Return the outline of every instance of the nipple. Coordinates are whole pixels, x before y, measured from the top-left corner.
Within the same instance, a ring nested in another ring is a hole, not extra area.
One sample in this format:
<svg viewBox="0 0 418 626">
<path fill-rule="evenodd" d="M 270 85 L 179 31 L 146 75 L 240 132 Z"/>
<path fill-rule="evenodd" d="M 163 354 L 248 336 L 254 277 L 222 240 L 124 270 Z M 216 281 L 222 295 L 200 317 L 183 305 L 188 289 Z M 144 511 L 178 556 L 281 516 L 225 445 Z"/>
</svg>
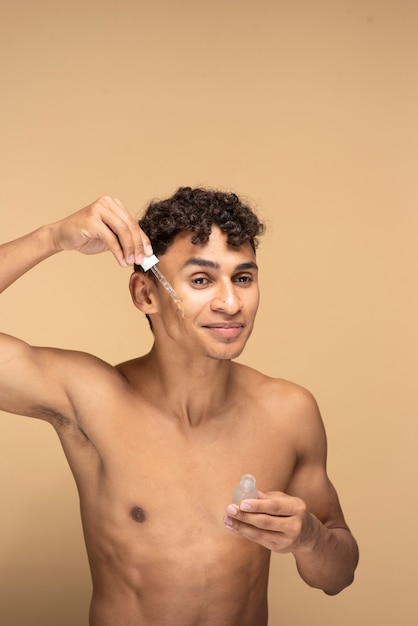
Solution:
<svg viewBox="0 0 418 626">
<path fill-rule="evenodd" d="M 232 498 L 232 502 L 235 504 L 239 504 L 243 499 L 249 498 L 258 498 L 258 491 L 256 487 L 256 480 L 254 476 L 250 474 L 244 474 L 241 478 L 239 483 L 234 490 Z"/>
<path fill-rule="evenodd" d="M 145 521 L 146 517 L 144 510 L 140 507 L 139 506 L 135 506 L 131 509 L 130 514 L 132 518 L 135 522 L 142 523 Z"/>
</svg>

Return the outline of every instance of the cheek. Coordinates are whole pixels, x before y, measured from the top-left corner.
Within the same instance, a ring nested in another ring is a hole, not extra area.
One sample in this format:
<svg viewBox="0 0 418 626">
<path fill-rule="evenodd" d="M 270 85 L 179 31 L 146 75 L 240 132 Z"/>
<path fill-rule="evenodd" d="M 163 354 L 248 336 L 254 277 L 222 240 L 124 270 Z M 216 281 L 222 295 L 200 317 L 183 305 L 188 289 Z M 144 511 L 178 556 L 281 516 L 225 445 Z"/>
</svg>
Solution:
<svg viewBox="0 0 418 626">
<path fill-rule="evenodd" d="M 179 291 L 179 295 L 181 300 L 179 307 L 181 310 L 183 318 L 190 318 L 195 317 L 198 315 L 210 306 L 210 299 L 206 294 L 206 298 L 202 292 L 197 290 L 193 291 Z"/>
<path fill-rule="evenodd" d="M 253 297 L 253 301 L 252 299 L 253 304 L 253 308 L 254 314 L 257 312 L 260 302 L 260 293 L 258 287 L 256 293 Z"/>
<path fill-rule="evenodd" d="M 251 293 L 243 294 L 241 299 L 244 309 L 250 314 L 255 315 L 258 309 L 260 301 L 259 293 L 258 289 L 256 290 L 251 290 Z"/>
</svg>

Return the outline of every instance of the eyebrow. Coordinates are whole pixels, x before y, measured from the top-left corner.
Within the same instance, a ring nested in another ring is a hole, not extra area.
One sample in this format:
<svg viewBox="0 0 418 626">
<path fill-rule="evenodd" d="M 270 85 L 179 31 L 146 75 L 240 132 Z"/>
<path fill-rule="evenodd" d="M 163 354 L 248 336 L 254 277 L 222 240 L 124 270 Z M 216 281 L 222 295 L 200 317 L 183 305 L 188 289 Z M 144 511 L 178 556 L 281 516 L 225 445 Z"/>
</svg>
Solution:
<svg viewBox="0 0 418 626">
<path fill-rule="evenodd" d="M 183 269 L 190 266 L 194 266 L 202 268 L 220 269 L 220 264 L 200 257 L 192 257 L 184 263 L 181 269 Z M 244 262 L 237 265 L 234 269 L 235 271 L 254 270 L 258 270 L 258 267 L 256 263 L 252 261 L 248 262 Z"/>
</svg>

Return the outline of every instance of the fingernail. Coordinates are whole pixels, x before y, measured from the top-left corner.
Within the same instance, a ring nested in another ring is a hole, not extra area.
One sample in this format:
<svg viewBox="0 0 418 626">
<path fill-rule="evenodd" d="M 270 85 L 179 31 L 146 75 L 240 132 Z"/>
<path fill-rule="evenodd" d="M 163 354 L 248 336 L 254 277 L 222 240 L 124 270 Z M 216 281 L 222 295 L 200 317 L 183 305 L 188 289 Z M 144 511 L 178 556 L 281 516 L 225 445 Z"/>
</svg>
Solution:
<svg viewBox="0 0 418 626">
<path fill-rule="evenodd" d="M 134 262 L 134 256 L 132 253 L 128 258 L 127 260 L 128 264 L 132 265 Z"/>
<path fill-rule="evenodd" d="M 147 245 L 145 248 L 145 253 L 147 256 L 151 256 L 153 254 L 153 250 L 151 245 Z"/>
<path fill-rule="evenodd" d="M 223 522 L 224 520 L 225 525 L 229 528 L 233 527 L 232 526 L 232 524 L 233 520 L 230 517 L 226 516 L 225 515 Z"/>
<path fill-rule="evenodd" d="M 250 511 L 252 507 L 251 506 L 249 503 L 243 502 L 240 505 L 240 510 L 246 511 Z"/>
<path fill-rule="evenodd" d="M 234 515 L 236 515 L 238 511 L 238 509 L 235 505 L 231 504 L 227 506 L 226 510 L 229 514 Z"/>
</svg>

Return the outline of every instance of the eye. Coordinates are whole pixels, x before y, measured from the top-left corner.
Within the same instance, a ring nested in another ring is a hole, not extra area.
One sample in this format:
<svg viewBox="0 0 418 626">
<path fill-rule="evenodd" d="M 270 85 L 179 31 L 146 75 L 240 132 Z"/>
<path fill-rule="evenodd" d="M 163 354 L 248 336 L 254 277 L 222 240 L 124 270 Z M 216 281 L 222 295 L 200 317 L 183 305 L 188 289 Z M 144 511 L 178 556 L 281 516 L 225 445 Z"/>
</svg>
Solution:
<svg viewBox="0 0 418 626">
<path fill-rule="evenodd" d="M 252 275 L 246 274 L 241 274 L 234 277 L 233 281 L 238 284 L 244 286 L 248 286 L 254 282 L 254 278 Z"/>
<path fill-rule="evenodd" d="M 201 276 L 195 276 L 191 278 L 191 283 L 193 287 L 198 288 L 202 288 L 206 287 L 211 283 L 210 279 L 206 276 L 205 276 L 199 275 Z"/>
</svg>

